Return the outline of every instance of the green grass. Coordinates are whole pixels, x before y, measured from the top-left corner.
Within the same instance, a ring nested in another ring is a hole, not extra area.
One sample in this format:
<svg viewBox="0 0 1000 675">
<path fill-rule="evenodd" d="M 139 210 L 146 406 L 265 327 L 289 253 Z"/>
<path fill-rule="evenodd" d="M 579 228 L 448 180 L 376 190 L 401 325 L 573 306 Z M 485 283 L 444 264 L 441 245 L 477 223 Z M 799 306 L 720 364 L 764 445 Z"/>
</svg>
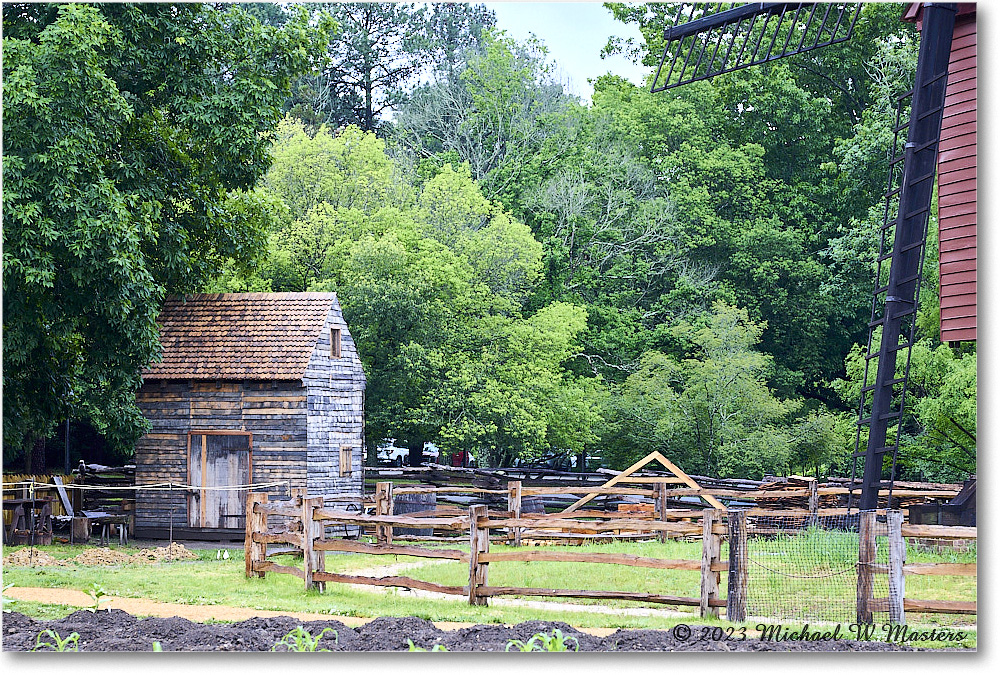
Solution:
<svg viewBox="0 0 1000 675">
<path fill-rule="evenodd" d="M 4 582 L 23 587 L 34 586 L 88 590 L 95 582 L 113 596 L 147 598 L 155 601 L 202 605 L 218 604 L 278 611 L 302 611 L 362 617 L 415 616 L 429 620 L 511 624 L 534 619 L 563 621 L 580 627 L 669 628 L 680 622 L 725 625 L 729 623 L 690 617 L 642 617 L 501 606 L 471 607 L 461 595 L 447 600 L 416 598 L 408 591 L 394 588 L 380 594 L 329 583 L 326 592 L 304 591 L 301 580 L 290 575 L 269 573 L 265 579 L 245 579 L 242 550 L 230 551 L 230 560 L 215 560 L 216 550 L 203 550 L 196 561 L 99 567 L 4 568 Z M 700 572 L 627 567 L 615 565 L 541 562 L 492 562 L 489 572 L 490 585 L 532 586 L 549 588 L 622 590 L 695 597 L 699 596 Z M 326 567 L 330 572 L 353 573 L 363 569 L 402 562 L 419 562 L 423 565 L 400 573 L 406 576 L 458 587 L 467 584 L 468 564 L 449 561 L 444 562 L 397 555 L 327 554 Z M 582 546 L 546 546 L 545 551 L 628 553 L 648 557 L 698 560 L 701 554 L 701 542 L 672 541 L 662 544 L 655 542 L 620 542 Z M 908 597 L 927 599 L 976 600 L 976 578 L 913 575 L 906 578 Z M 782 542 L 783 552 L 797 551 L 794 557 L 820 569 L 833 569 L 849 560 L 817 554 L 819 540 L 802 539 Z M 939 553 L 909 549 L 906 557 L 909 562 L 976 562 L 976 553 Z M 970 625 L 977 617 L 944 615 L 907 615 L 909 625 Z M 19 601 L 14 608 L 33 617 L 52 618 L 70 613 L 72 608 Z M 790 592 L 787 577 L 782 593 L 800 603 L 816 593 L 807 579 Z M 38 548 L 58 559 L 76 556 L 83 547 L 53 546 Z M 589 601 L 607 606 L 632 607 L 644 605 L 627 601 Z M 301 559 L 285 555 L 275 560 L 283 564 L 301 565 Z M 975 632 L 961 644 L 920 646 L 975 646 Z M 553 602 L 587 604 L 589 600 L 551 598 Z M 726 574 L 722 574 L 721 597 L 725 597 Z M 512 550 L 502 545 L 492 545 L 491 551 Z M 468 548 L 459 544 L 445 544 L 445 548 Z M 693 612 L 694 608 L 660 607 Z M 751 635 L 756 622 L 747 623 Z"/>
</svg>

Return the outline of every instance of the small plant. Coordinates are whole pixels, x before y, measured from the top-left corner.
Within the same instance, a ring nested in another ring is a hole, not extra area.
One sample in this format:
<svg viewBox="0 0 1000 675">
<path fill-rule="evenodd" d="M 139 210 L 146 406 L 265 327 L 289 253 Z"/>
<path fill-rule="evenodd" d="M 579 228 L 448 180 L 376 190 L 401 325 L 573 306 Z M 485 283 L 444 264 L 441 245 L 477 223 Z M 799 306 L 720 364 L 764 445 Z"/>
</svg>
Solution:
<svg viewBox="0 0 1000 675">
<path fill-rule="evenodd" d="M 155 640 L 152 644 L 152 652 L 163 652 L 162 646 L 160 642 Z"/>
<path fill-rule="evenodd" d="M 17 600 L 12 598 L 2 597 L 2 605 L 4 613 L 9 613 L 12 607 L 16 604 Z M 11 583 L 3 587 L 2 591 L 0 591 L 0 595 L 5 595 L 8 590 L 15 585 Z"/>
<path fill-rule="evenodd" d="M 534 651 L 551 652 L 564 652 L 571 651 L 569 642 L 572 642 L 572 651 L 579 651 L 579 644 L 576 638 L 563 635 L 560 629 L 554 629 L 551 636 L 544 633 L 538 633 L 532 636 L 528 641 L 514 640 L 509 640 L 506 646 L 506 651 L 513 651 L 530 652 Z"/>
<path fill-rule="evenodd" d="M 46 650 L 60 652 L 79 651 L 78 646 L 80 635 L 75 631 L 65 638 L 61 638 L 57 632 L 48 629 L 38 634 L 36 640 L 36 644 L 32 651 Z M 43 641 L 43 637 L 47 637 L 50 641 Z"/>
<path fill-rule="evenodd" d="M 110 602 L 110 599 L 106 598 L 107 593 L 106 590 L 95 582 L 91 584 L 91 590 L 88 591 L 88 595 L 92 598 L 93 605 L 87 609 L 93 613 L 95 613 L 101 609 L 101 602 Z"/>
<path fill-rule="evenodd" d="M 408 652 L 445 652 L 450 651 L 444 645 L 438 644 L 434 645 L 430 650 L 415 645 L 411 639 L 407 639 L 408 647 Z"/>
<path fill-rule="evenodd" d="M 318 645 L 328 631 L 333 633 L 335 643 L 339 641 L 339 636 L 336 630 L 332 628 L 324 628 L 315 638 L 306 630 L 302 626 L 298 626 L 297 628 L 287 634 L 272 647 L 271 651 L 279 651 L 278 647 L 285 647 L 284 651 L 297 652 L 329 652 L 329 649 L 318 649 Z"/>
</svg>

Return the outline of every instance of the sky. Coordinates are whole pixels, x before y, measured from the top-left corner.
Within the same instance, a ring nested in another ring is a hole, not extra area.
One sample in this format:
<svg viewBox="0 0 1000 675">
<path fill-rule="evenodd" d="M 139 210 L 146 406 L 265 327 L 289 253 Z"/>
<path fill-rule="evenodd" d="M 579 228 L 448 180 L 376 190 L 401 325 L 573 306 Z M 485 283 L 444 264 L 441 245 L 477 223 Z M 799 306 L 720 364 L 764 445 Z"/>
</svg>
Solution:
<svg viewBox="0 0 1000 675">
<path fill-rule="evenodd" d="M 600 59 L 600 53 L 609 36 L 634 37 L 641 41 L 641 35 L 636 27 L 616 21 L 600 2 L 484 2 L 486 6 L 496 13 L 498 27 L 507 31 L 508 35 L 517 40 L 525 40 L 532 32 L 548 47 L 550 59 L 558 65 L 564 81 L 568 79 L 570 92 L 589 102 L 593 89 L 586 79 L 595 78 L 608 72 L 624 77 L 639 85 L 650 68 L 635 65 L 623 57 Z"/>
</svg>

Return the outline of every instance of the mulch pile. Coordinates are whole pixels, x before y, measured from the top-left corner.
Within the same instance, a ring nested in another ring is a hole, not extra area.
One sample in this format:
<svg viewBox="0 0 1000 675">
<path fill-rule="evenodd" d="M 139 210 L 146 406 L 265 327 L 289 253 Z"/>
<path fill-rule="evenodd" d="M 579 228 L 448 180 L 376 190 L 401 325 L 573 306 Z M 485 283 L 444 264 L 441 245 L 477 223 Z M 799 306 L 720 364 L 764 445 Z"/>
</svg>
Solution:
<svg viewBox="0 0 1000 675">
<path fill-rule="evenodd" d="M 159 547 L 152 549 L 142 549 L 132 555 L 120 549 L 114 550 L 105 547 L 88 549 L 73 558 L 61 560 L 57 559 L 46 553 L 30 547 L 21 549 L 3 557 L 2 566 L 38 567 L 84 565 L 93 566 L 115 566 L 127 564 L 148 564 L 169 561 L 197 560 L 197 555 L 187 549 L 181 544 L 173 542 L 167 547 Z"/>
<path fill-rule="evenodd" d="M 785 641 L 773 642 L 750 639 L 742 642 L 679 640 L 668 630 L 620 630 L 605 638 L 591 636 L 560 622 L 529 621 L 510 627 L 498 624 L 482 625 L 451 631 L 440 630 L 428 621 L 413 617 L 376 619 L 356 629 L 335 621 L 301 622 L 290 617 L 258 618 L 231 624 L 198 624 L 182 618 L 156 618 L 138 619 L 121 610 L 91 612 L 83 609 L 59 620 L 37 620 L 15 612 L 3 614 L 3 649 L 7 651 L 33 650 L 38 634 L 51 629 L 64 638 L 76 631 L 79 635 L 79 651 L 151 651 L 153 642 L 159 642 L 164 651 L 268 651 L 290 631 L 301 625 L 315 637 L 325 628 L 333 628 L 337 633 L 327 633 L 318 647 L 332 651 L 408 651 L 408 640 L 428 651 L 441 644 L 451 651 L 504 651 L 509 640 L 527 641 L 537 633 L 552 634 L 554 628 L 578 641 L 580 651 L 877 651 L 917 651 L 910 647 L 885 643 L 848 641 L 826 642 Z M 691 626 L 694 636 L 701 633 L 701 626 Z"/>
</svg>

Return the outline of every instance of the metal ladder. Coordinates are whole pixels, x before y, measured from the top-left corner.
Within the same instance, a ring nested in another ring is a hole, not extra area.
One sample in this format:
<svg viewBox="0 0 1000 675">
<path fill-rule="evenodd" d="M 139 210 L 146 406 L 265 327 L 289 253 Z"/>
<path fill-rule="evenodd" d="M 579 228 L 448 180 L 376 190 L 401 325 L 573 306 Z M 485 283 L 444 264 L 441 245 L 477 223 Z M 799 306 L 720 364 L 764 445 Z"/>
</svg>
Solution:
<svg viewBox="0 0 1000 675">
<path fill-rule="evenodd" d="M 847 509 L 872 510 L 877 508 L 879 491 L 887 488 L 890 505 L 899 447 L 912 350 L 915 340 L 916 322 L 925 245 L 936 171 L 937 153 L 944 107 L 956 5 L 926 4 L 924 11 L 919 60 L 914 88 L 899 98 L 894 129 L 894 143 L 886 197 L 867 345 Z M 908 100 L 910 110 L 906 124 L 900 122 Z M 897 359 L 900 352 L 906 353 L 902 364 Z M 892 456 L 889 466 L 885 467 L 887 454 Z M 862 476 L 858 479 L 859 464 Z"/>
</svg>

